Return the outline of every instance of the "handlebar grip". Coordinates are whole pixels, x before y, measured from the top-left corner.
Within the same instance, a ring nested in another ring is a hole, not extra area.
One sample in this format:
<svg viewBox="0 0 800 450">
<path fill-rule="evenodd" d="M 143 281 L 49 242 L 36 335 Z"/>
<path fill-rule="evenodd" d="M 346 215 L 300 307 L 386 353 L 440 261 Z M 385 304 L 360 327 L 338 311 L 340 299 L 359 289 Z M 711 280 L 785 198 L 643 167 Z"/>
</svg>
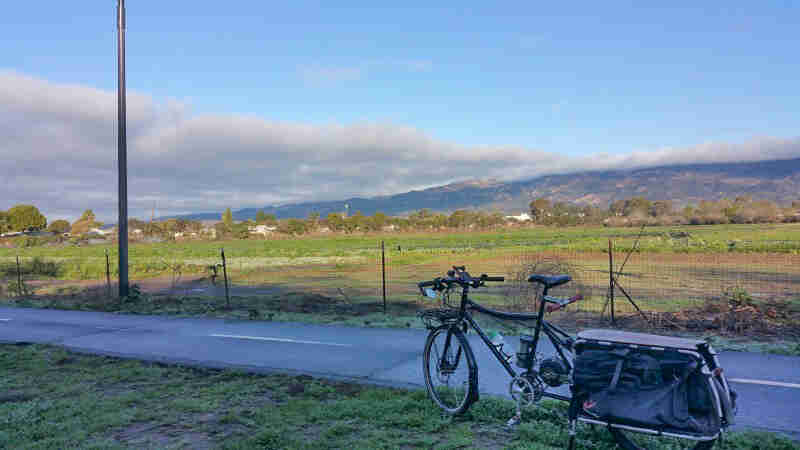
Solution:
<svg viewBox="0 0 800 450">
<path fill-rule="evenodd" d="M 418 287 L 420 292 L 420 294 L 424 296 L 425 294 L 424 288 L 429 287 L 436 287 L 437 285 L 436 279 L 431 281 L 427 281 L 418 283 Z"/>
<path fill-rule="evenodd" d="M 493 276 L 495 277 L 489 276 L 484 276 L 486 277 L 482 277 L 483 281 L 498 282 L 504 282 L 504 277 L 500 276 Z"/>
</svg>

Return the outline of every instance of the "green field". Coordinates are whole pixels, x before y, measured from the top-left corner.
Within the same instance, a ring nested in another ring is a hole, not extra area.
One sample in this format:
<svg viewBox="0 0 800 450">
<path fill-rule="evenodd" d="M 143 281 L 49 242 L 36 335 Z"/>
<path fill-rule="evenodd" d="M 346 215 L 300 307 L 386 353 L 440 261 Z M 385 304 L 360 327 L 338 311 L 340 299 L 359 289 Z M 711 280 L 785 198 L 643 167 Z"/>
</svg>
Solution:
<svg viewBox="0 0 800 450">
<path fill-rule="evenodd" d="M 586 299 L 570 309 L 598 313 L 606 306 L 609 281 L 608 241 L 613 240 L 614 269 L 618 271 L 630 248 L 636 247 L 618 278 L 640 307 L 647 311 L 679 311 L 718 298 L 731 289 L 743 290 L 755 300 L 797 301 L 800 290 L 800 224 L 768 224 L 665 227 L 647 227 L 643 231 L 633 228 L 578 227 L 558 228 L 538 227 L 490 232 L 443 232 L 365 235 L 332 234 L 291 239 L 168 242 L 155 244 L 134 243 L 130 247 L 129 276 L 146 291 L 180 297 L 199 296 L 223 297 L 221 268 L 213 286 L 210 266 L 220 263 L 220 248 L 225 248 L 228 274 L 234 295 L 241 297 L 297 292 L 317 294 L 346 303 L 382 304 L 384 276 L 388 304 L 424 306 L 414 284 L 441 275 L 453 264 L 466 265 L 473 274 L 485 273 L 506 276 L 509 282 L 478 291 L 478 299 L 497 307 L 525 309 L 532 307 L 529 285 L 522 280 L 534 271 L 571 273 L 575 281 L 560 290 L 562 296 L 580 292 Z M 40 295 L 66 295 L 105 281 L 105 254 L 108 250 L 112 282 L 117 276 L 116 248 L 112 245 L 58 246 L 13 249 L 0 247 L 0 297 L 16 295 L 16 256 L 20 256 L 22 277 L 28 293 Z M 635 310 L 618 291 L 615 311 L 627 315 Z M 381 266 L 380 241 L 385 242 L 385 274 Z"/>
</svg>

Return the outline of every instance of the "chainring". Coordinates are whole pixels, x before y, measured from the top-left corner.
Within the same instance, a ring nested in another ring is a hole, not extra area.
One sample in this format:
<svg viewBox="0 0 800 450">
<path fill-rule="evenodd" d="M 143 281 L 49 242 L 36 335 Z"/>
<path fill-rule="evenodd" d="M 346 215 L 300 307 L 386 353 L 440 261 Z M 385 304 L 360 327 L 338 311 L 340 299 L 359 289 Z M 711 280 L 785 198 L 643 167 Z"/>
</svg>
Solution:
<svg viewBox="0 0 800 450">
<path fill-rule="evenodd" d="M 532 378 L 520 375 L 512 379 L 509 386 L 509 393 L 513 400 L 518 403 L 522 407 L 526 407 L 532 405 L 540 400 L 544 393 L 544 387 L 542 382 L 538 378 Z"/>
</svg>

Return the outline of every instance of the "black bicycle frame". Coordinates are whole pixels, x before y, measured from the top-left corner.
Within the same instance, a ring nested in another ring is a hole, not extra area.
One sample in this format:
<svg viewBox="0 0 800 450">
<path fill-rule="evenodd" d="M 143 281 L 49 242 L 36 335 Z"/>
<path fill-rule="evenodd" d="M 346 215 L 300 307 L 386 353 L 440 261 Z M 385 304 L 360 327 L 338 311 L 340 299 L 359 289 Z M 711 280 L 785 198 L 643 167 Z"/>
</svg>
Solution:
<svg viewBox="0 0 800 450">
<path fill-rule="evenodd" d="M 553 325 L 543 319 L 545 301 L 543 299 L 547 292 L 547 287 L 543 291 L 538 314 L 532 314 L 510 313 L 488 309 L 468 299 L 469 286 L 462 286 L 461 302 L 459 316 L 471 326 L 512 378 L 519 376 L 507 359 L 492 342 L 475 321 L 468 310 L 474 310 L 500 319 L 513 320 L 537 320 L 532 351 L 534 355 L 538 346 L 540 334 L 542 330 L 551 342 L 559 356 L 570 372 L 573 369 L 569 360 L 564 354 L 562 347 L 571 348 L 571 337 L 568 333 Z M 446 338 L 441 364 L 446 364 L 444 358 L 451 341 L 452 331 L 448 331 Z M 570 401 L 570 397 L 546 392 L 542 395 L 552 398 L 565 401 Z M 459 361 L 461 348 L 459 347 L 455 362 Z"/>
</svg>

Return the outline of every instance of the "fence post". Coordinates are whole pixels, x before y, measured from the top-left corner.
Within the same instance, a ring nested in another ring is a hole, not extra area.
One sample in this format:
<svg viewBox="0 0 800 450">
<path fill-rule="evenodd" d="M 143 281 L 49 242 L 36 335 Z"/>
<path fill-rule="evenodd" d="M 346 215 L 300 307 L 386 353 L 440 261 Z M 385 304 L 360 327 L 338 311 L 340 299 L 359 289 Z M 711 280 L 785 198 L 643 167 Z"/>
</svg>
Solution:
<svg viewBox="0 0 800 450">
<path fill-rule="evenodd" d="M 221 255 L 223 266 L 223 271 L 225 286 L 226 304 L 226 308 L 230 309 L 230 300 L 228 282 L 227 269 L 226 264 L 226 260 L 224 252 L 224 248 L 221 248 Z"/>
<path fill-rule="evenodd" d="M 610 314 L 612 325 L 616 324 L 615 323 L 614 306 L 614 285 L 613 262 L 613 251 L 612 242 L 610 238 L 608 241 L 609 267 L 609 298 Z"/>
<path fill-rule="evenodd" d="M 384 314 L 386 314 L 386 308 L 387 310 L 386 301 L 386 282 L 385 259 L 385 243 L 382 239 L 381 244 L 381 256 L 382 278 L 382 294 Z"/>
<path fill-rule="evenodd" d="M 16 257 L 17 275 L 18 282 L 17 287 L 17 292 L 20 297 L 23 295 L 23 287 L 21 277 L 21 269 L 20 265 L 19 256 L 17 255 Z"/>
<path fill-rule="evenodd" d="M 108 249 L 105 249 L 106 266 L 107 288 L 107 295 L 110 296 L 111 294 L 110 273 L 110 265 L 109 258 Z"/>
</svg>

